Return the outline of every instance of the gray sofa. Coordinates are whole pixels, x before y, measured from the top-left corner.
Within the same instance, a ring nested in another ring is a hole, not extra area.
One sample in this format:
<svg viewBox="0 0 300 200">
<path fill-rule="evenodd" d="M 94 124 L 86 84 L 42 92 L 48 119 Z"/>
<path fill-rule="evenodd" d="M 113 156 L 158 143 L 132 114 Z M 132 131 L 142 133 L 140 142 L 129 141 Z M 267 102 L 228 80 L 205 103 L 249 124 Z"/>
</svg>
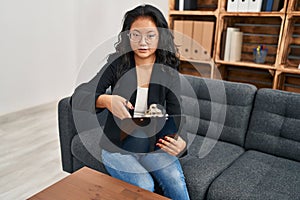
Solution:
<svg viewBox="0 0 300 200">
<path fill-rule="evenodd" d="M 237 199 L 276 199 L 280 200 L 300 199 L 300 94 L 270 89 L 261 89 L 257 90 L 255 86 L 248 84 L 230 82 L 183 75 L 182 80 L 182 97 L 183 112 L 187 119 L 184 127 L 188 134 L 188 154 L 180 158 L 185 176 L 191 200 L 202 199 L 216 200 Z M 97 127 L 88 131 L 75 128 L 70 100 L 67 96 L 59 102 L 58 112 L 59 116 L 59 132 L 61 148 L 63 170 L 71 173 L 84 166 L 88 166 L 99 171 L 107 173 L 101 162 L 99 142 L 100 140 L 99 131 Z M 102 127 L 103 126 L 107 112 L 105 111 L 96 117 Z M 86 122 L 95 120 L 86 115 Z"/>
</svg>

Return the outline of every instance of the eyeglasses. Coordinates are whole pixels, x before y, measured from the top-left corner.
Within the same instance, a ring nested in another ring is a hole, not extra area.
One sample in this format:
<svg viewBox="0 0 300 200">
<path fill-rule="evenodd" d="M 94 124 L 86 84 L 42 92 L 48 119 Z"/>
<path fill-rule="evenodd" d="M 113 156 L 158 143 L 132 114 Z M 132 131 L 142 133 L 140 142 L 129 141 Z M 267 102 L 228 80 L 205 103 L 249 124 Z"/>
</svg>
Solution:
<svg viewBox="0 0 300 200">
<path fill-rule="evenodd" d="M 139 34 L 141 33 L 133 32 L 131 33 L 129 33 L 127 34 L 129 38 L 132 42 L 136 42 L 136 43 L 141 41 L 143 36 L 145 37 L 146 44 L 147 43 L 151 43 L 155 41 L 158 37 L 158 35 L 154 33 L 149 33 L 145 35 Z"/>
</svg>

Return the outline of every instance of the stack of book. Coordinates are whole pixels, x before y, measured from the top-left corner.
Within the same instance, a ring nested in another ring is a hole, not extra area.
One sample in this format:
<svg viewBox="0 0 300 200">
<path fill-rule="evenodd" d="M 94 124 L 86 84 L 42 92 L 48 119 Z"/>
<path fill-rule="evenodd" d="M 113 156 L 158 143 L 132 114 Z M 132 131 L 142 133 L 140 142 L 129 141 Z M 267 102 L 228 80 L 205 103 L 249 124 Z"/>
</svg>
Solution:
<svg viewBox="0 0 300 200">
<path fill-rule="evenodd" d="M 228 27 L 226 31 L 223 31 L 222 41 L 223 41 L 221 52 L 221 59 L 225 61 L 229 61 L 234 62 L 239 61 L 241 60 L 241 56 L 243 39 L 243 33 L 239 31 L 241 30 L 238 28 L 232 27 Z"/>
<path fill-rule="evenodd" d="M 285 0 L 228 0 L 227 3 L 227 12 L 259 12 L 263 11 L 265 12 L 278 11 L 283 7 L 284 1 Z"/>
</svg>

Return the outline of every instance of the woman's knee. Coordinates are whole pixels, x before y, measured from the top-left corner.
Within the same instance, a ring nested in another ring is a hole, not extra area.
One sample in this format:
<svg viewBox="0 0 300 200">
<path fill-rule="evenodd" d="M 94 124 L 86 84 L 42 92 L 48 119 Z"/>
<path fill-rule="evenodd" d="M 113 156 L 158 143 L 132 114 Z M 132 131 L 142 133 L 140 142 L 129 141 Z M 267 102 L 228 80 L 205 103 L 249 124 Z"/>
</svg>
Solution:
<svg viewBox="0 0 300 200">
<path fill-rule="evenodd" d="M 133 184 L 139 187 L 149 191 L 154 192 L 154 183 L 153 179 L 150 174 L 146 173 L 147 174 L 140 174 L 132 175 L 132 181 L 129 181 Z"/>
<path fill-rule="evenodd" d="M 152 176 L 148 173 L 135 173 L 122 171 L 105 166 L 106 169 L 108 173 L 112 176 L 116 178 L 124 181 L 134 185 L 152 192 L 154 191 L 154 182 Z"/>
</svg>

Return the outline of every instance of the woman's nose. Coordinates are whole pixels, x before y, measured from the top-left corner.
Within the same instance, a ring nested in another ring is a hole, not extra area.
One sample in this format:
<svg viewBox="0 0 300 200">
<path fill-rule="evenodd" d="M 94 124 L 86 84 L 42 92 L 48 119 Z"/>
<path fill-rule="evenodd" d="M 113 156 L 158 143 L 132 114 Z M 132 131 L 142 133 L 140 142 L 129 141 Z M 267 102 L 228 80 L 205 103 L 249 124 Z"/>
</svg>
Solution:
<svg viewBox="0 0 300 200">
<path fill-rule="evenodd" d="M 145 35 L 141 35 L 141 39 L 139 43 L 141 44 L 145 44 L 146 45 L 147 44 L 146 39 L 147 36 Z"/>
</svg>

